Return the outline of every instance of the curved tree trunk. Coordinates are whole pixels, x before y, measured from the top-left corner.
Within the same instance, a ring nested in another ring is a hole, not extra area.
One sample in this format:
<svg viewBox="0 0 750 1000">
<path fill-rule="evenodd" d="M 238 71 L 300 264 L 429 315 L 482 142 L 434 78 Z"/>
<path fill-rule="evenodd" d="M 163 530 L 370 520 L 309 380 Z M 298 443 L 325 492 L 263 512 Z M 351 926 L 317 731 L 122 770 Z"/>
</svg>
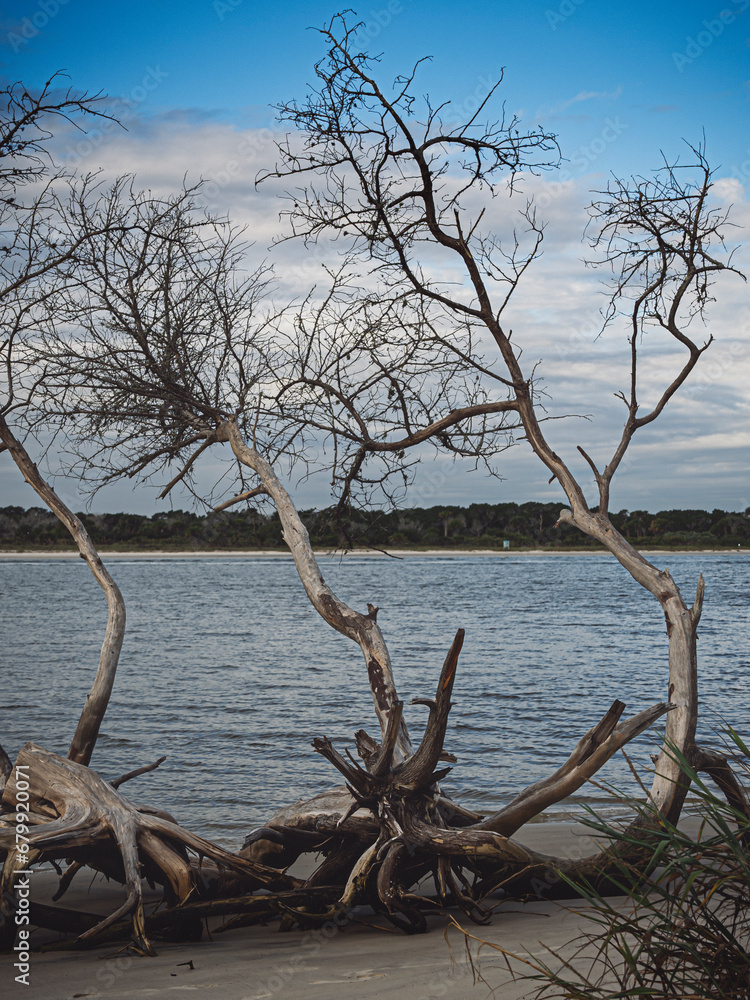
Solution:
<svg viewBox="0 0 750 1000">
<path fill-rule="evenodd" d="M 571 524 L 602 543 L 631 575 L 639 583 L 657 599 L 665 616 L 669 653 L 668 699 L 673 709 L 667 716 L 664 743 L 656 765 L 650 796 L 653 803 L 670 821 L 675 822 L 679 816 L 687 789 L 682 773 L 672 751 L 673 747 L 685 756 L 692 750 L 698 715 L 697 653 L 697 628 L 701 617 L 705 587 L 702 574 L 699 578 L 693 607 L 688 607 L 669 570 L 660 571 L 627 542 L 606 517 L 586 510 L 570 511 L 566 509 L 560 512 L 559 522 Z"/>
<path fill-rule="evenodd" d="M 279 480 L 270 464 L 259 452 L 244 441 L 236 422 L 232 420 L 225 423 L 217 433 L 217 437 L 229 442 L 235 455 L 240 462 L 258 475 L 264 488 L 275 504 L 282 526 L 284 539 L 292 554 L 301 581 L 309 599 L 322 618 L 335 630 L 358 643 L 364 656 L 376 712 L 384 735 L 391 710 L 398 700 L 388 649 L 376 619 L 378 608 L 371 608 L 366 615 L 355 611 L 338 598 L 325 582 L 311 547 L 308 533 L 290 496 Z M 400 759 L 410 756 L 412 749 L 406 725 L 402 720 L 398 728 L 395 747 L 396 757 Z"/>
<path fill-rule="evenodd" d="M 112 690 L 124 636 L 126 619 L 125 605 L 121 592 L 103 564 L 80 519 L 74 515 L 44 479 L 21 443 L 16 439 L 2 415 L 0 415 L 0 436 L 26 481 L 67 528 L 94 577 L 104 591 L 108 607 L 108 619 L 96 674 L 82 711 L 68 754 L 69 759 L 84 765 L 89 764 Z"/>
</svg>

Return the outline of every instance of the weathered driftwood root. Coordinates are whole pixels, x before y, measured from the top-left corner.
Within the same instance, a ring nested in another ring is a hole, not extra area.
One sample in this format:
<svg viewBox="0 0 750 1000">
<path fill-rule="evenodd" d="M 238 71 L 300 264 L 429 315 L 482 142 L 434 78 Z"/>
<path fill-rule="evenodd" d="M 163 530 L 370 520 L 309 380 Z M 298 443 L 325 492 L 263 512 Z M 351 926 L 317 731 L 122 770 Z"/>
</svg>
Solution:
<svg viewBox="0 0 750 1000">
<path fill-rule="evenodd" d="M 671 708 L 662 702 L 626 721 L 620 721 L 625 705 L 616 701 L 598 724 L 581 739 L 564 765 L 548 778 L 529 787 L 503 809 L 486 819 L 466 813 L 441 794 L 438 782 L 451 770 L 437 765 L 456 760 L 444 750 L 450 702 L 464 633 L 459 629 L 442 669 L 434 699 L 415 699 L 429 708 L 429 718 L 420 746 L 407 759 L 398 759 L 394 751 L 402 724 L 403 702 L 397 701 L 391 710 L 381 744 L 361 730 L 354 736 L 362 765 L 350 753 L 344 758 L 325 737 L 316 739 L 312 745 L 344 776 L 347 785 L 277 814 L 268 825 L 250 835 L 242 853 L 249 858 L 272 860 L 275 849 L 286 864 L 305 848 L 302 832 L 315 839 L 315 848 L 327 856 L 307 885 L 335 882 L 347 871 L 338 900 L 328 909 L 289 908 L 299 924 L 320 922 L 354 906 L 365 903 L 385 912 L 395 925 L 411 933 L 426 929 L 425 915 L 447 905 L 459 905 L 473 921 L 486 922 L 490 912 L 482 903 L 489 891 L 501 889 L 517 898 L 532 894 L 559 895 L 566 885 L 559 873 L 574 876 L 580 865 L 587 872 L 606 855 L 574 862 L 537 853 L 509 839 L 526 821 L 582 786 L 617 751 Z M 419 885 L 429 875 L 434 883 L 436 896 L 428 899 Z"/>
<path fill-rule="evenodd" d="M 163 886 L 167 905 L 182 910 L 187 903 L 221 891 L 214 877 L 227 872 L 234 892 L 263 888 L 281 892 L 299 888 L 300 881 L 234 854 L 180 827 L 171 817 L 159 811 L 133 805 L 94 771 L 28 742 L 20 752 L 5 786 L 0 817 L 0 851 L 5 858 L 0 883 L 0 912 L 8 921 L 13 909 L 14 876 L 35 860 L 74 859 L 73 872 L 65 875 L 57 898 L 64 892 L 77 868 L 87 864 L 125 883 L 127 898 L 118 909 L 81 932 L 76 942 L 83 947 L 125 918 L 131 921 L 134 947 L 145 954 L 154 954 L 146 930 L 143 905 L 142 875 Z M 191 911 L 183 911 L 179 921 L 190 935 L 187 919 Z"/>
<path fill-rule="evenodd" d="M 316 904 L 329 905 L 335 901 L 339 891 L 334 887 L 318 887 L 266 893 L 259 893 L 194 902 L 144 915 L 145 930 L 150 938 L 173 939 L 175 927 L 201 925 L 204 919 L 228 915 L 234 918 L 215 930 L 222 931 L 232 927 L 266 922 L 284 913 L 287 907 L 304 906 L 312 909 Z M 69 938 L 43 946 L 44 951 L 70 950 L 80 948 L 81 935 L 100 926 L 100 915 L 32 902 L 30 908 L 31 923 L 35 926 L 79 936 L 73 939 Z M 120 920 L 103 930 L 99 930 L 92 944 L 100 945 L 126 940 L 131 936 L 132 930 L 130 920 Z"/>
<path fill-rule="evenodd" d="M 363 903 L 383 912 L 394 925 L 408 932 L 425 931 L 427 915 L 457 905 L 476 923 L 489 919 L 486 897 L 497 889 L 512 897 L 570 894 L 565 878 L 598 879 L 612 861 L 606 851 L 582 861 L 559 859 L 530 850 L 510 838 L 530 818 L 578 789 L 617 751 L 672 707 L 663 703 L 621 722 L 624 705 L 616 701 L 602 719 L 581 739 L 566 762 L 552 776 L 529 787 L 501 810 L 486 819 L 445 798 L 438 785 L 456 759 L 443 748 L 463 633 L 459 630 L 443 665 L 434 699 L 414 699 L 430 710 L 422 742 L 412 754 L 403 757 L 403 702 L 396 700 L 388 713 L 380 743 L 362 729 L 354 736 L 361 764 L 350 753 L 343 757 L 326 737 L 315 739 L 313 747 L 342 773 L 347 785 L 280 812 L 266 826 L 252 832 L 239 857 L 183 829 L 165 813 L 131 804 L 114 786 L 156 765 L 131 772 L 109 784 L 88 768 L 27 743 L 13 768 L 0 756 L 0 770 L 7 779 L 0 818 L 0 852 L 6 855 L 0 886 L 0 914 L 11 915 L 14 874 L 34 860 L 64 858 L 74 862 L 60 881 L 59 899 L 80 867 L 91 866 L 125 883 L 126 901 L 105 919 L 83 914 L 66 922 L 78 931 L 73 947 L 122 938 L 127 926 L 137 950 L 153 955 L 149 934 L 197 936 L 202 918 L 209 914 L 234 915 L 227 927 L 282 915 L 282 926 L 323 923 Z M 324 855 L 316 871 L 304 883 L 280 871 L 305 852 Z M 147 918 L 144 912 L 141 878 L 163 885 L 166 909 Z M 62 915 L 50 907 L 35 906 L 34 913 L 41 926 L 59 927 Z M 18 808 L 25 795 L 28 808 L 25 854 L 18 846 Z M 29 788 L 19 799 L 18 774 Z M 434 894 L 427 895 L 425 879 L 434 883 Z"/>
<path fill-rule="evenodd" d="M 744 816 L 748 822 L 740 832 L 740 840 L 747 851 L 750 852 L 750 797 L 747 791 L 738 780 L 726 755 L 712 749 L 695 745 L 687 756 L 687 761 L 696 771 L 708 774 L 724 795 L 728 804 L 740 817 Z"/>
</svg>

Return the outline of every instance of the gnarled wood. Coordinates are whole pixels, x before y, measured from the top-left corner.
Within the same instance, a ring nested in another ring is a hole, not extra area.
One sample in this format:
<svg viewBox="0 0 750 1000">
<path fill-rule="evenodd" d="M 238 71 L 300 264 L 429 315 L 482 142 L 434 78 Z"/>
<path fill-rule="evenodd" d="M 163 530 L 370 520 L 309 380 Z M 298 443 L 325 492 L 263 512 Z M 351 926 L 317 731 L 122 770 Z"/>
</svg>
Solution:
<svg viewBox="0 0 750 1000">
<path fill-rule="evenodd" d="M 566 762 L 552 775 L 528 787 L 502 809 L 484 821 L 475 825 L 474 829 L 491 830 L 509 837 L 519 830 L 524 824 L 550 806 L 570 796 L 600 769 L 615 753 L 671 709 L 671 705 L 660 703 L 638 714 L 620 725 L 616 725 L 626 705 L 616 700 L 601 721 L 583 736 Z"/>
<path fill-rule="evenodd" d="M 465 634 L 464 629 L 458 629 L 443 666 L 438 683 L 434 702 L 415 699 L 412 703 L 427 704 L 430 712 L 423 739 L 415 753 L 397 769 L 399 784 L 405 786 L 422 787 L 435 781 L 434 770 L 443 753 L 443 746 L 451 704 L 450 700 L 454 684 L 459 656 L 463 646 Z"/>
<path fill-rule="evenodd" d="M 696 771 L 705 773 L 714 781 L 724 795 L 729 805 L 740 816 L 744 816 L 748 822 L 748 826 L 740 833 L 740 838 L 746 849 L 750 852 L 750 798 L 747 791 L 738 780 L 726 756 L 716 750 L 696 745 L 688 756 L 688 762 Z"/>
<path fill-rule="evenodd" d="M 325 804 L 330 810 L 331 797 L 320 797 L 281 815 L 287 832 L 298 826 L 318 834 L 329 834 L 340 858 L 358 842 L 349 825 L 355 815 L 363 817 L 355 831 L 366 838 L 337 901 L 321 913 L 295 907 L 293 916 L 300 924 L 321 922 L 364 901 L 385 910 L 394 924 L 409 933 L 425 930 L 424 911 L 436 906 L 412 888 L 432 871 L 438 900 L 459 904 L 471 919 L 484 922 L 490 914 L 481 904 L 485 893 L 501 888 L 507 895 L 537 895 L 547 884 L 554 896 L 566 883 L 560 872 L 571 879 L 583 875 L 602 880 L 611 860 L 605 852 L 578 862 L 534 852 L 509 837 L 529 819 L 582 786 L 618 750 L 671 709 L 663 702 L 620 723 L 625 704 L 616 701 L 602 719 L 581 739 L 564 765 L 548 778 L 529 787 L 503 810 L 486 820 L 469 825 L 449 825 L 450 812 L 437 787 L 435 765 L 441 759 L 463 631 L 459 629 L 441 672 L 434 700 L 419 699 L 431 709 L 423 739 L 413 756 L 402 762 L 391 761 L 388 748 L 400 716 L 401 702 L 396 704 L 381 747 L 361 730 L 355 736 L 365 767 L 342 755 L 325 736 L 314 739 L 314 747 L 347 779 L 347 790 L 334 793 L 335 811 L 324 812 L 317 807 Z M 336 866 L 337 875 L 346 869 Z"/>
<path fill-rule="evenodd" d="M 251 888 L 297 889 L 298 881 L 238 856 L 180 827 L 161 813 L 135 807 L 92 770 L 29 742 L 21 749 L 1 801 L 7 815 L 0 815 L 0 851 L 6 857 L 0 882 L 0 913 L 10 916 L 14 873 L 35 860 L 74 857 L 80 851 L 88 863 L 95 863 L 97 850 L 114 861 L 114 871 L 126 885 L 126 898 L 122 906 L 83 933 L 78 940 L 83 945 L 128 915 L 131 919 L 135 946 L 144 954 L 154 953 L 145 931 L 140 865 L 144 865 L 149 874 L 166 887 L 168 898 L 178 905 L 204 893 L 198 867 L 188 864 L 186 850 L 208 860 Z M 25 856 L 18 850 L 16 816 L 18 801 L 17 774 L 28 783 L 29 830 L 25 837 L 30 851 Z"/>
</svg>

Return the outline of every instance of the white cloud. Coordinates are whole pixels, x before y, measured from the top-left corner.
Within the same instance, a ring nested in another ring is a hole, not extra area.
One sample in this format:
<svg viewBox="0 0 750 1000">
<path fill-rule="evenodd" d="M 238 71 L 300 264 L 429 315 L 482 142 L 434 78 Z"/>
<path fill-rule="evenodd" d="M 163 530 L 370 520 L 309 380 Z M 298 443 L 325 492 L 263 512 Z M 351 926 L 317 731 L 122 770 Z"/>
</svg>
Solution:
<svg viewBox="0 0 750 1000">
<path fill-rule="evenodd" d="M 552 106 L 549 110 L 549 114 L 553 115 L 563 111 L 574 105 L 593 100 L 603 100 L 612 101 L 618 99 L 624 90 L 620 84 L 613 92 L 601 91 L 582 91 L 570 98 Z"/>
<path fill-rule="evenodd" d="M 602 185 L 595 174 L 560 182 L 533 176 L 523 178 L 523 193 L 537 197 L 548 222 L 541 258 L 529 269 L 505 316 L 528 370 L 540 359 L 550 415 L 592 413 L 593 421 L 569 420 L 546 425 L 555 448 L 590 481 L 590 474 L 575 452 L 579 443 L 605 463 L 619 439 L 625 408 L 613 395 L 628 385 L 627 324 L 622 323 L 598 338 L 604 301 L 599 274 L 582 266 L 588 250 L 582 241 L 589 187 Z M 730 509 L 750 492 L 747 482 L 749 425 L 738 418 L 747 411 L 747 387 L 750 382 L 750 305 L 741 279 L 721 276 L 717 285 L 717 302 L 709 307 L 708 330 L 716 341 L 683 393 L 668 406 L 662 419 L 639 432 L 630 465 L 624 468 L 616 491 L 621 507 L 716 506 Z M 140 185 L 162 195 L 178 187 L 185 176 L 189 183 L 205 177 L 209 207 L 246 226 L 258 260 L 266 258 L 276 263 L 280 298 L 299 297 L 324 276 L 323 265 L 332 248 L 314 251 L 295 241 L 269 250 L 286 225 L 279 218 L 281 185 L 270 183 L 255 187 L 256 173 L 274 164 L 276 136 L 268 129 L 238 129 L 209 118 L 174 114 L 152 122 L 131 121 L 128 134 L 113 130 L 102 136 L 83 157 L 75 146 L 80 137 L 67 135 L 62 142 L 62 154 L 77 154 L 81 171 L 100 167 L 108 177 L 125 172 L 136 173 Z M 522 445 L 500 461 L 512 481 L 502 486 L 441 459 L 441 496 L 477 500 L 554 498 L 557 488 L 546 486 L 547 474 L 539 462 L 523 453 Z M 644 406 L 652 405 L 678 369 L 684 355 L 656 335 L 644 342 L 641 387 Z M 712 192 L 716 204 L 733 202 L 736 221 L 750 224 L 750 204 L 738 179 L 721 178 Z M 486 221 L 507 234 L 513 229 L 512 205 L 501 195 L 490 202 Z M 326 477 L 318 477 L 301 492 L 303 506 L 328 502 Z M 96 507 L 133 507 L 133 494 L 113 489 L 96 501 Z M 560 107 L 618 94 L 581 92 Z M 429 482 L 430 462 L 420 475 L 413 501 L 422 504 L 420 481 Z M 736 263 L 747 268 L 750 254 L 740 249 Z M 666 475 L 673 477 L 673 487 L 664 486 Z"/>
</svg>

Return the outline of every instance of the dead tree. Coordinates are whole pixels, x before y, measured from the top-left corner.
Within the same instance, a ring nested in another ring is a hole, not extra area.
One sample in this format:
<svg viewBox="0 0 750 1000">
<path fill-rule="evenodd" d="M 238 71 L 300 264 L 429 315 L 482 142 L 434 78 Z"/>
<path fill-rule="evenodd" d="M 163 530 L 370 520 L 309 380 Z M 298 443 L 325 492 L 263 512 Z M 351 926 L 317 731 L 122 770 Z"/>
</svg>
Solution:
<svg viewBox="0 0 750 1000">
<path fill-rule="evenodd" d="M 99 97 L 58 90 L 60 80 L 56 75 L 37 93 L 31 93 L 18 83 L 0 91 L 0 227 L 5 238 L 0 264 L 0 316 L 3 332 L 0 344 L 0 450 L 7 450 L 25 480 L 65 525 L 105 595 L 108 607 L 108 622 L 94 683 L 88 696 L 68 754 L 71 760 L 88 765 L 111 693 L 125 629 L 125 607 L 120 591 L 101 561 L 80 520 L 66 506 L 47 483 L 7 421 L 25 410 L 39 380 L 44 378 L 43 368 L 29 369 L 25 340 L 33 334 L 47 296 L 59 291 L 65 280 L 65 270 L 77 248 L 91 236 L 79 231 L 72 240 L 60 239 L 60 191 L 68 181 L 55 167 L 47 148 L 53 124 L 61 119 L 80 126 L 89 118 L 101 116 Z"/>
<path fill-rule="evenodd" d="M 12 946 L 15 874 L 38 859 L 70 859 L 72 863 L 61 883 L 61 896 L 79 869 L 86 864 L 121 879 L 127 887 L 127 900 L 114 914 L 88 927 L 79 938 L 82 944 L 127 916 L 135 946 L 148 954 L 153 950 L 144 930 L 141 873 L 165 886 L 165 900 L 173 906 L 200 899 L 221 885 L 235 890 L 260 887 L 291 889 L 297 882 L 265 869 L 180 828 L 167 813 L 129 804 L 116 790 L 117 785 L 153 767 L 140 768 L 110 785 L 88 768 L 112 690 L 124 636 L 126 616 L 123 598 L 81 522 L 47 482 L 7 420 L 14 417 L 22 424 L 46 375 L 43 359 L 31 346 L 48 302 L 71 286 L 71 266 L 80 247 L 105 235 L 115 236 L 116 224 L 102 218 L 99 228 L 78 230 L 64 224 L 66 202 L 60 191 L 71 193 L 70 180 L 57 173 L 45 147 L 50 119 L 97 114 L 95 97 L 55 92 L 52 79 L 39 94 L 31 94 L 18 83 L 1 92 L 4 113 L 0 124 L 0 225 L 6 238 L 0 260 L 0 312 L 3 332 L 0 344 L 0 451 L 8 452 L 24 479 L 66 527 L 107 599 L 108 619 L 95 676 L 65 759 L 33 744 L 26 744 L 13 763 L 0 746 L 0 857 L 4 863 L 0 877 L 0 940 Z M 78 190 L 81 198 L 95 197 L 96 185 L 85 179 Z M 19 812 L 18 775 L 22 781 L 24 810 Z M 37 187 L 27 197 L 25 187 L 33 183 Z"/>
<path fill-rule="evenodd" d="M 665 747 L 691 748 L 697 717 L 696 633 L 703 599 L 703 580 L 690 607 L 669 573 L 649 563 L 613 526 L 608 515 L 611 482 L 636 432 L 654 421 L 687 379 L 712 341 L 696 342 L 689 328 L 690 320 L 703 316 L 713 276 L 732 267 L 722 246 L 727 214 L 707 207 L 712 175 L 702 146 L 690 147 L 690 163 L 666 163 L 653 179 L 615 180 L 592 206 L 593 244 L 604 248 L 603 263 L 610 265 L 615 279 L 607 321 L 626 316 L 631 356 L 627 388 L 620 394 L 627 410 L 622 435 L 610 459 L 602 468 L 581 448 L 594 476 L 597 505 L 593 509 L 568 464 L 547 442 L 536 405 L 534 373 L 523 370 L 519 354 L 503 321 L 503 311 L 541 246 L 543 228 L 531 204 L 520 209 L 530 248 L 523 253 L 516 233 L 507 244 L 481 228 L 484 211 L 465 208 L 470 194 L 503 188 L 512 194 L 518 175 L 545 165 L 554 146 L 551 135 L 519 132 L 516 119 L 482 124 L 489 112 L 492 92 L 467 123 L 443 125 L 442 108 L 427 103 L 418 119 L 412 89 L 415 73 L 397 80 L 390 92 L 375 79 L 372 61 L 351 47 L 354 33 L 340 16 L 323 33 L 330 51 L 317 67 L 319 86 L 303 101 L 280 106 L 280 116 L 302 133 L 279 145 L 280 163 L 266 177 L 294 178 L 296 185 L 288 212 L 294 235 L 309 241 L 332 232 L 349 236 L 352 256 L 370 264 L 391 296 L 436 309 L 445 322 L 485 331 L 496 346 L 509 406 L 521 425 L 529 445 L 561 487 L 569 503 L 559 517 L 603 544 L 663 608 L 669 639 L 668 701 L 673 708 L 666 720 Z M 653 327 L 662 330 L 684 349 L 684 361 L 649 409 L 641 410 L 639 343 Z M 678 817 L 686 789 L 670 753 L 661 753 L 650 796 L 666 817 Z M 436 247 L 461 267 L 469 285 L 464 295 L 431 278 L 420 254 L 425 245 Z"/>
<path fill-rule="evenodd" d="M 321 895 L 283 907 L 287 921 L 316 922 L 339 908 L 369 901 L 405 930 L 423 930 L 425 913 L 455 902 L 476 919 L 486 919 L 481 900 L 494 888 L 519 896 L 533 892 L 550 866 L 574 876 L 606 866 L 606 856 L 572 862 L 536 854 L 511 839 L 530 818 L 582 785 L 623 745 L 663 715 L 667 732 L 651 790 L 652 802 L 671 820 L 678 816 L 686 790 L 668 748 L 691 749 L 697 716 L 696 632 L 703 596 L 702 580 L 690 608 L 670 575 L 648 562 L 613 527 L 608 516 L 610 483 L 635 433 L 658 417 L 708 348 L 686 333 L 685 318 L 705 308 L 711 277 L 731 264 L 716 251 L 726 219 L 706 208 L 711 176 L 703 149 L 695 147 L 691 172 L 669 163 L 655 179 L 615 183 L 594 205 L 595 237 L 615 271 L 612 320 L 627 308 L 631 354 L 623 435 L 603 470 L 587 456 L 597 490 L 595 510 L 565 461 L 545 438 L 533 373 L 524 370 L 502 313 L 539 251 L 544 231 L 531 204 L 520 209 L 529 247 L 514 233 L 508 245 L 481 229 L 483 211 L 463 208 L 495 184 L 513 193 L 520 172 L 541 169 L 557 155 L 552 135 L 521 131 L 515 119 L 481 127 L 491 96 L 468 123 L 446 126 L 432 105 L 417 119 L 411 77 L 397 81 L 393 94 L 380 88 L 367 58 L 352 49 L 353 32 L 337 17 L 324 33 L 330 52 L 318 68 L 319 90 L 280 110 L 303 134 L 281 143 L 279 165 L 267 176 L 292 177 L 297 185 L 290 212 L 294 235 L 310 240 L 333 232 L 349 239 L 349 257 L 325 293 L 313 292 L 299 310 L 274 310 L 264 304 L 264 268 L 241 280 L 235 276 L 248 251 L 227 224 L 198 219 L 188 197 L 155 202 L 120 181 L 102 200 L 72 199 L 67 219 L 73 229 L 100 232 L 103 215 L 119 224 L 76 249 L 74 282 L 53 299 L 29 365 L 44 364 L 46 376 L 29 419 L 81 442 L 79 471 L 95 485 L 121 476 L 146 477 L 171 468 L 163 493 L 190 479 L 207 448 L 228 443 L 237 468 L 235 496 L 212 499 L 217 508 L 263 495 L 273 501 L 307 595 L 322 617 L 363 651 L 381 733 L 355 735 L 361 765 L 319 737 L 314 747 L 345 777 L 347 787 L 284 810 L 251 835 L 243 855 L 284 866 L 303 850 L 322 849 L 326 859 L 304 888 Z M 563 767 L 485 820 L 441 794 L 448 713 L 463 635 L 459 632 L 443 667 L 434 699 L 416 699 L 430 711 L 421 746 L 411 747 L 376 607 L 358 613 L 325 584 L 302 522 L 277 470 L 291 463 L 314 463 L 323 443 L 344 505 L 357 490 L 395 492 L 425 443 L 490 466 L 519 430 L 568 498 L 560 518 L 601 542 L 662 606 L 669 638 L 669 675 L 665 701 L 622 722 L 619 702 L 582 738 Z M 685 349 L 686 361 L 648 412 L 639 407 L 640 339 L 655 324 Z M 420 253 L 427 245 L 464 268 L 468 291 L 434 280 Z M 431 872 L 437 889 L 432 900 L 416 893 L 414 887 Z M 481 353 L 477 345 L 488 335 L 496 354 Z M 371 266 L 362 282 L 353 277 L 354 267 Z"/>
</svg>

